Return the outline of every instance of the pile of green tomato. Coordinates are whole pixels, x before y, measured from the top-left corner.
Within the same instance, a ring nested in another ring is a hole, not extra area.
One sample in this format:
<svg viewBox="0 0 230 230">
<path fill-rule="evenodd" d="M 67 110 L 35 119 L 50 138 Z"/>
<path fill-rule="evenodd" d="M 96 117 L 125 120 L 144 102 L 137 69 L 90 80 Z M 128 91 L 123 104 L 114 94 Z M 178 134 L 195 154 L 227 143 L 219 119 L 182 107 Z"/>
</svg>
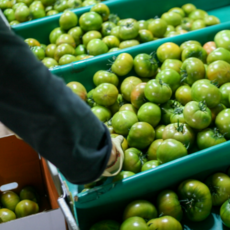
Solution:
<svg viewBox="0 0 230 230">
<path fill-rule="evenodd" d="M 229 170 L 227 174 L 220 172 L 215 173 L 206 178 L 204 182 L 194 179 L 188 179 L 180 183 L 175 192 L 173 189 L 166 189 L 157 194 L 151 201 L 139 199 L 133 201 L 126 206 L 123 212 L 123 216 L 117 215 L 114 218 L 123 220 L 122 224 L 114 220 L 103 220 L 91 226 L 90 230 L 136 230 L 177 230 L 188 229 L 182 227 L 184 220 L 189 220 L 193 222 L 199 222 L 205 220 L 211 213 L 212 207 L 218 207 L 221 219 L 225 226 L 230 227 L 230 203 L 229 199 L 230 187 L 230 183 Z"/>
<path fill-rule="evenodd" d="M 187 41 L 180 45 L 170 42 L 165 43 L 159 46 L 155 54 L 140 53 L 133 58 L 129 53 L 122 53 L 118 55 L 112 64 L 110 70 L 100 70 L 95 73 L 92 79 L 96 87 L 87 93 L 85 88 L 80 82 L 70 82 L 66 84 L 89 105 L 92 111 L 108 128 L 112 137 L 119 135 L 125 136 L 122 145 L 124 153 L 123 171 L 113 179 L 117 181 L 145 170 L 148 170 L 192 153 L 223 143 L 230 139 L 230 38 L 230 30 L 225 30 L 217 33 L 213 41 L 207 42 L 203 46 L 197 41 Z"/>
<path fill-rule="evenodd" d="M 44 18 L 42 17 L 54 15 L 69 9 L 73 9 L 96 4 L 101 1 L 97 0 L 35 0 L 37 1 L 31 0 L 0 0 L 0 9 L 5 11 L 3 11 L 3 12 L 10 25 L 13 26 L 23 22 L 29 21 L 35 19 Z"/>
<path fill-rule="evenodd" d="M 35 214 L 39 212 L 39 207 L 41 200 L 39 195 L 36 189 L 32 186 L 25 186 L 20 190 L 19 195 L 13 191 L 7 190 L 9 191 L 2 192 L 0 195 L 0 223 L 4 223 L 15 219 Z"/>
<path fill-rule="evenodd" d="M 177 7 L 170 9 L 167 13 L 162 14 L 161 18 L 138 21 L 132 18 L 121 19 L 116 15 L 110 14 L 110 10 L 104 3 L 98 3 L 91 8 L 90 12 L 85 13 L 78 18 L 72 11 L 65 11 L 59 19 L 59 27 L 52 30 L 49 36 L 50 44 L 41 46 L 39 42 L 32 38 L 26 39 L 28 42 L 33 52 L 37 57 L 40 60 L 49 68 L 53 68 L 59 65 L 63 65 L 109 52 L 111 52 L 126 48 L 135 46 L 141 43 L 150 42 L 161 38 L 175 36 L 187 32 L 191 30 L 195 30 L 220 23 L 219 19 L 214 16 L 208 15 L 205 11 L 198 9 L 192 4 L 186 4 L 181 8 Z"/>
</svg>

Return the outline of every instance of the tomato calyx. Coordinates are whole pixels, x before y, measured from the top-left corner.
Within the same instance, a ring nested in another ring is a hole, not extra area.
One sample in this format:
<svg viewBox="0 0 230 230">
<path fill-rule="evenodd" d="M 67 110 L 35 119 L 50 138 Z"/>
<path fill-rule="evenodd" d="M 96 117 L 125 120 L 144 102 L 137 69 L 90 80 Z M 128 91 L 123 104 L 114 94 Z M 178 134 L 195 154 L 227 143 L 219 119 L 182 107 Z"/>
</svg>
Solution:
<svg viewBox="0 0 230 230">
<path fill-rule="evenodd" d="M 201 111 L 206 111 L 207 109 L 206 102 L 204 101 L 200 101 L 198 105 Z"/>
<path fill-rule="evenodd" d="M 180 69 L 181 79 L 181 83 L 183 83 L 186 79 L 188 76 L 188 74 L 186 70 L 182 69 Z"/>
<path fill-rule="evenodd" d="M 177 131 L 178 132 L 184 133 L 184 124 L 180 124 L 178 119 L 176 126 L 175 124 L 175 128 Z"/>
<path fill-rule="evenodd" d="M 167 85 L 169 85 L 164 82 L 163 81 L 160 77 L 158 80 L 159 80 L 159 84 L 162 86 Z"/>
<path fill-rule="evenodd" d="M 180 201 L 181 206 L 185 211 L 186 213 L 187 211 L 187 207 L 191 209 L 193 206 L 194 201 L 195 203 L 195 199 L 191 198 L 191 199 L 180 200 L 179 203 Z"/>
<path fill-rule="evenodd" d="M 133 22 L 129 22 L 123 25 L 121 25 L 122 27 L 131 28 L 135 25 L 134 24 Z"/>
<path fill-rule="evenodd" d="M 111 61 L 109 58 L 108 61 L 109 63 L 106 65 L 112 66 L 115 61 L 117 57 L 115 56 L 113 56 Z M 110 67 L 109 70 L 106 71 L 112 72 L 111 68 Z"/>
<path fill-rule="evenodd" d="M 176 107 L 173 112 L 174 115 L 179 115 L 183 113 L 183 108 L 181 107 Z"/>
<path fill-rule="evenodd" d="M 218 82 L 210 81 L 210 83 L 218 88 L 219 86 Z"/>
<path fill-rule="evenodd" d="M 118 15 L 116 14 L 110 14 L 108 20 L 109 21 L 113 22 L 113 23 L 117 24 L 119 20 L 118 19 Z"/>
<path fill-rule="evenodd" d="M 160 62 L 159 61 L 157 58 L 156 51 L 154 51 L 149 54 L 150 55 L 150 59 L 149 60 L 151 65 L 159 65 Z"/>
<path fill-rule="evenodd" d="M 214 133 L 213 137 L 216 139 L 222 138 L 225 136 L 219 132 L 218 128 L 215 127 L 213 130 Z"/>
</svg>

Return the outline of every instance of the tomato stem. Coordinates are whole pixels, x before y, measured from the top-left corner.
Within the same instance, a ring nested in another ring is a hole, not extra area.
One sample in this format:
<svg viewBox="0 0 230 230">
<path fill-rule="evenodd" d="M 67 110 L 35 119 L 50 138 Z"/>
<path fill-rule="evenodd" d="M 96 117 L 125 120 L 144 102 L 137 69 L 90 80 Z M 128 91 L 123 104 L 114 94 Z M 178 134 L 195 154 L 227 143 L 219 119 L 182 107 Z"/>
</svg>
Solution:
<svg viewBox="0 0 230 230">
<path fill-rule="evenodd" d="M 200 101 L 199 103 L 199 107 L 201 111 L 206 111 L 207 109 L 206 102 L 204 101 Z"/>
</svg>

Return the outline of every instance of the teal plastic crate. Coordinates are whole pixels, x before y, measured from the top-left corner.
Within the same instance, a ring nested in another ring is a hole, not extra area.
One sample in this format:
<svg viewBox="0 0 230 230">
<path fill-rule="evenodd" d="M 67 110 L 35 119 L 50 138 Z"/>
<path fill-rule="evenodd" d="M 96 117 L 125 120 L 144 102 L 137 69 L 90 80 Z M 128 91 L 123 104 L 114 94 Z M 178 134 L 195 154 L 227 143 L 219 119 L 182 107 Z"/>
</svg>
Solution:
<svg viewBox="0 0 230 230">
<path fill-rule="evenodd" d="M 82 187 L 76 187 L 71 189 L 72 184 L 67 182 L 68 187 L 74 198 L 74 208 L 75 218 L 82 230 L 88 229 L 93 223 L 107 218 L 121 220 L 122 213 L 125 206 L 131 201 L 139 198 L 153 200 L 156 194 L 163 189 L 172 187 L 176 188 L 178 183 L 188 178 L 194 178 L 202 180 L 212 173 L 219 171 L 225 172 L 230 165 L 230 141 L 195 153 L 190 155 L 162 165 L 148 171 L 142 172 L 135 175 L 120 182 L 107 184 L 94 188 L 87 192 L 83 193 L 79 193 Z M 74 64 L 57 69 L 51 71 L 58 75 L 67 83 L 71 81 L 78 81 L 85 85 L 87 90 L 91 90 L 94 86 L 92 79 L 95 72 L 99 70 L 108 69 L 108 60 L 112 60 L 114 54 L 110 53 L 90 59 Z M 127 49 L 126 52 L 130 53 L 133 57 L 140 53 L 150 53 L 157 50 L 160 45 L 166 42 L 174 42 L 179 45 L 188 40 L 197 40 L 203 44 L 214 39 L 215 34 L 222 30 L 230 29 L 230 21 L 213 27 L 206 28 L 204 33 L 200 30 L 179 36 L 155 41 L 139 46 Z M 201 230 L 216 230 L 229 229 L 222 225 L 219 215 L 219 209 L 215 208 L 209 218 L 200 223 L 185 222 L 186 229 Z M 116 55 L 123 52 L 119 51 Z M 128 75 L 131 75 L 135 72 L 132 72 Z"/>
</svg>

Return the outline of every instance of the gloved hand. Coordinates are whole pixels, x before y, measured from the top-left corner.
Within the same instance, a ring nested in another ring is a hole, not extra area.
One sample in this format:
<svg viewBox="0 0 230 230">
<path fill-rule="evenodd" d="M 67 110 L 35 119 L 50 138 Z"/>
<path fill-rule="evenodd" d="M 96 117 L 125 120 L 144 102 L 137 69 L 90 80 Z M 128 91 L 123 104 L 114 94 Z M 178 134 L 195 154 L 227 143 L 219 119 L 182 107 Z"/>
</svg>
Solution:
<svg viewBox="0 0 230 230">
<path fill-rule="evenodd" d="M 118 136 L 114 138 L 112 138 L 112 142 L 113 146 L 110 159 L 108 163 L 108 165 L 105 171 L 103 172 L 102 177 L 111 177 L 116 175 L 121 171 L 124 159 L 124 153 L 122 149 L 121 145 L 124 139 L 123 136 Z"/>
</svg>

